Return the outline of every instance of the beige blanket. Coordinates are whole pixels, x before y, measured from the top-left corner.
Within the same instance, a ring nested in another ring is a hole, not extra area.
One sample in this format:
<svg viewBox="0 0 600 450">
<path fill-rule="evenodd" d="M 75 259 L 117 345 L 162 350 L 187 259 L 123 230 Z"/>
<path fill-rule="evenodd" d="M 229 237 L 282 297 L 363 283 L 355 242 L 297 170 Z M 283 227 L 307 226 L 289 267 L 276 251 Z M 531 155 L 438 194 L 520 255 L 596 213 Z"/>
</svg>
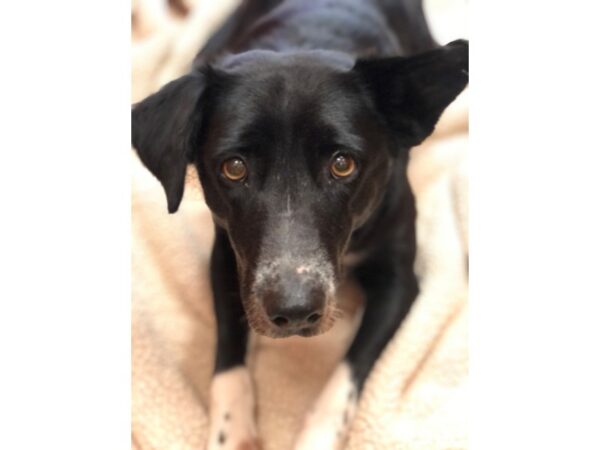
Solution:
<svg viewBox="0 0 600 450">
<path fill-rule="evenodd" d="M 409 175 L 418 201 L 418 263 L 422 292 L 410 314 L 377 363 L 368 380 L 349 434 L 347 449 L 467 449 L 467 377 L 468 373 L 467 318 L 467 120 L 466 97 L 464 93 L 446 113 L 435 135 L 412 153 Z M 162 186 L 143 168 L 132 151 L 132 447 L 138 449 L 202 449 L 208 428 L 207 416 L 209 385 L 214 361 L 215 327 L 207 270 L 213 235 L 210 213 L 205 206 L 197 180 L 191 173 L 179 213 L 168 216 Z M 360 318 L 362 298 L 355 286 L 345 286 L 340 293 L 345 315 L 330 332 L 318 337 L 278 340 L 252 336 L 247 360 L 255 381 L 259 433 L 265 450 L 289 449 L 307 411 L 348 346 Z M 145 31 L 145 40 L 133 42 L 133 100 L 139 100 L 165 82 L 183 72 L 198 46 L 235 2 L 223 1 L 217 9 L 209 9 L 202 0 L 186 20 L 169 18 Z"/>
</svg>

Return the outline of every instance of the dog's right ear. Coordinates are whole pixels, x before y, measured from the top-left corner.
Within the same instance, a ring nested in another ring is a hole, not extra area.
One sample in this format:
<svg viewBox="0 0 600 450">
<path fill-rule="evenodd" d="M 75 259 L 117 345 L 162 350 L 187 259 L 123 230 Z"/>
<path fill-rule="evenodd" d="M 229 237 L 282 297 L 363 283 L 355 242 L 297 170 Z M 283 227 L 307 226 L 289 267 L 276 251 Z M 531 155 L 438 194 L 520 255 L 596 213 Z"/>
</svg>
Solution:
<svg viewBox="0 0 600 450">
<path fill-rule="evenodd" d="M 469 77 L 468 41 L 458 40 L 438 48 L 408 57 L 390 57 L 366 60 L 358 60 L 353 70 L 357 73 L 374 102 L 377 109 L 405 147 L 409 148 L 419 144 L 432 133 L 436 124 L 445 108 L 458 96 L 468 83 Z"/>
<path fill-rule="evenodd" d="M 132 107 L 132 144 L 143 163 L 161 183 L 166 193 L 169 214 L 176 212 L 180 204 L 183 194 L 186 169 L 193 156 L 193 138 L 201 119 L 200 97 L 205 87 L 205 76 L 199 72 L 194 72 L 170 82 L 154 94 Z"/>
</svg>

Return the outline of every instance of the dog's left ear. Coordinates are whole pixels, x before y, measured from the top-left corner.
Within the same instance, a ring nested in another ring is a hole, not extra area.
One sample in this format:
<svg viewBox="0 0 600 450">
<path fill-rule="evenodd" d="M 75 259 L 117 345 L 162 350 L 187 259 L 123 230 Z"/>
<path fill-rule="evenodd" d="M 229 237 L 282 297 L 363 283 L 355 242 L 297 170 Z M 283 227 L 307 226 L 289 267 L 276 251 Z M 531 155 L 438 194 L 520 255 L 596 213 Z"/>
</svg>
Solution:
<svg viewBox="0 0 600 450">
<path fill-rule="evenodd" d="M 193 139 L 197 126 L 201 119 L 201 109 L 198 103 L 205 86 L 205 77 L 202 73 L 194 72 L 174 80 L 132 108 L 132 144 L 143 163 L 161 183 L 166 193 L 169 213 L 176 212 L 182 199 L 187 165 L 193 159 Z"/>
<path fill-rule="evenodd" d="M 458 40 L 439 48 L 409 57 L 398 57 L 364 60 L 358 60 L 353 70 L 358 73 L 377 109 L 397 135 L 402 145 L 408 148 L 419 144 L 433 132 L 435 125 L 446 107 L 455 99 L 468 83 L 468 41 Z"/>
</svg>

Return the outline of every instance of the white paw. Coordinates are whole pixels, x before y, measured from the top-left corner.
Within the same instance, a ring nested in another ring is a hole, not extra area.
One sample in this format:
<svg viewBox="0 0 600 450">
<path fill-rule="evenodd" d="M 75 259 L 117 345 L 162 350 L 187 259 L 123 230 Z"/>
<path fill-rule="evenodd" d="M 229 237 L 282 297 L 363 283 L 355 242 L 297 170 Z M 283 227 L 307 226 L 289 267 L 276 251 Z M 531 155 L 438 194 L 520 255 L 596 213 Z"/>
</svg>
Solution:
<svg viewBox="0 0 600 450">
<path fill-rule="evenodd" d="M 255 421 L 255 405 L 252 385 L 249 373 L 246 367 L 238 366 L 216 375 L 212 380 L 210 398 L 210 423 L 207 450 L 260 450 Z"/>
<path fill-rule="evenodd" d="M 357 397 L 356 387 L 352 379 L 350 369 L 346 363 L 342 363 L 336 370 L 319 396 L 313 408 L 307 417 L 301 432 L 296 441 L 294 450 L 337 450 L 342 448 L 345 442 L 347 433 L 356 409 Z"/>
</svg>

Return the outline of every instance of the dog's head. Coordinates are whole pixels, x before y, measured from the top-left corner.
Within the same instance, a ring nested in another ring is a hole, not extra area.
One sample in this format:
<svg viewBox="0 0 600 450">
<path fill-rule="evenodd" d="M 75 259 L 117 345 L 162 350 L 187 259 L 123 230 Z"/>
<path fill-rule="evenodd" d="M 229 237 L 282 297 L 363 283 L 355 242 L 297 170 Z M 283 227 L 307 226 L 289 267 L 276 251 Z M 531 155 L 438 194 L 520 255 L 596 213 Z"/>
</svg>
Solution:
<svg viewBox="0 0 600 450">
<path fill-rule="evenodd" d="M 204 68 L 177 79 L 137 105 L 132 110 L 132 142 L 145 166 L 163 183 L 170 213 L 176 212 L 182 197 L 187 164 L 196 165 L 207 202 L 216 223 L 227 232 L 236 256 L 242 299 L 250 324 L 259 333 L 278 337 L 296 334 L 307 336 L 325 331 L 332 325 L 335 314 L 334 292 L 342 271 L 342 259 L 353 232 L 365 224 L 379 205 L 392 177 L 398 176 L 398 165 L 406 162 L 408 149 L 424 140 L 431 133 L 444 108 L 463 90 L 468 80 L 468 47 L 466 41 L 458 41 L 421 55 L 355 61 L 346 56 L 329 52 L 304 52 L 289 54 L 254 51 L 226 58 L 217 66 Z"/>
</svg>

